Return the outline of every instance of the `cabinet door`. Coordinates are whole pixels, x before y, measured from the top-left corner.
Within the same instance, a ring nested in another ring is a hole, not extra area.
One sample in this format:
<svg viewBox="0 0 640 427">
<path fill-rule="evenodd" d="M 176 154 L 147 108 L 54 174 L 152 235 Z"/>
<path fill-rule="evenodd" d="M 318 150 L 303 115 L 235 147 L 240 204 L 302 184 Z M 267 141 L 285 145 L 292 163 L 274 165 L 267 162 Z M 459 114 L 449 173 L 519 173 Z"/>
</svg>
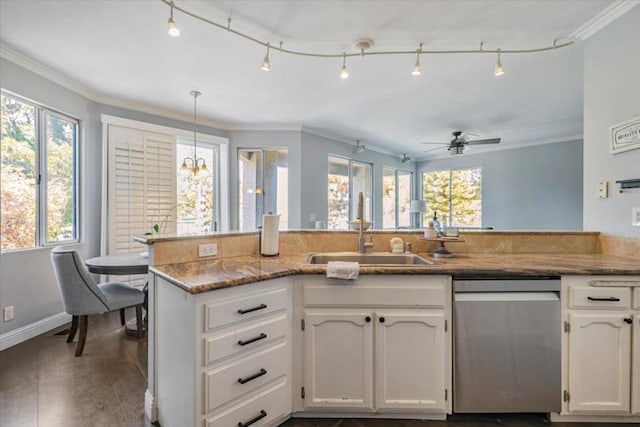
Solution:
<svg viewBox="0 0 640 427">
<path fill-rule="evenodd" d="M 373 315 L 371 311 L 354 309 L 305 310 L 305 342 L 304 369 L 305 405 L 309 408 L 372 409 L 373 343 Z"/>
<path fill-rule="evenodd" d="M 626 413 L 630 411 L 631 326 L 623 320 L 631 315 L 619 313 L 617 314 L 571 314 L 569 317 L 571 328 L 569 335 L 569 412 L 603 412 Z"/>
<path fill-rule="evenodd" d="M 446 361 L 445 317 L 443 311 L 428 312 L 417 310 L 387 311 L 379 310 L 376 315 L 375 335 L 376 345 L 376 409 L 419 409 L 445 413 L 445 379 L 447 374 Z"/>
<path fill-rule="evenodd" d="M 633 336 L 632 340 L 634 347 L 632 354 L 632 379 L 633 383 L 632 394 L 633 399 L 632 410 L 634 414 L 640 414 L 640 314 L 633 315 L 633 321 L 632 332 Z M 640 295 L 640 288 L 636 288 L 635 293 Z"/>
</svg>

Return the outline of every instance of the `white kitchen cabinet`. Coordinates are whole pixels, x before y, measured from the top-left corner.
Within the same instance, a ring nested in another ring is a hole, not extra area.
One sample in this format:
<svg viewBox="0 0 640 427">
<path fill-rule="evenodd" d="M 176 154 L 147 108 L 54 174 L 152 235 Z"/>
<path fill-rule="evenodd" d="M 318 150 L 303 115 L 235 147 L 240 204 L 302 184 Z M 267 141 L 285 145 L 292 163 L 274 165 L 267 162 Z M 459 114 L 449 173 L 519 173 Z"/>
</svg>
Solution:
<svg viewBox="0 0 640 427">
<path fill-rule="evenodd" d="M 376 312 L 375 335 L 376 367 L 375 373 L 376 383 L 376 405 L 378 409 L 431 409 L 435 411 L 443 411 L 445 407 L 446 371 L 446 348 L 445 315 L 444 311 L 432 312 L 421 310 L 380 310 Z"/>
<path fill-rule="evenodd" d="M 626 313 L 614 314 L 570 314 L 569 319 L 571 327 L 569 335 L 569 412 L 610 412 L 629 413 L 630 407 L 631 327 L 624 321 Z"/>
<path fill-rule="evenodd" d="M 372 312 L 360 309 L 305 310 L 305 364 L 304 362 L 306 405 L 310 408 L 332 408 L 369 410 L 373 408 L 372 396 L 373 358 L 373 335 Z"/>
<path fill-rule="evenodd" d="M 373 276 L 360 279 L 354 283 L 328 280 L 321 277 L 304 277 L 303 282 L 304 365 L 303 370 L 304 406 L 306 410 L 405 413 L 446 414 L 449 410 L 448 391 L 451 373 L 450 338 L 447 326 L 450 319 L 450 278 L 440 276 L 420 277 L 402 276 Z"/>
<path fill-rule="evenodd" d="M 640 277 L 594 276 L 569 276 L 562 278 L 562 292 L 564 325 L 563 360 L 563 414 L 570 416 L 588 416 L 616 415 L 623 419 L 640 412 L 640 365 L 640 311 L 637 303 L 640 292 Z"/>
<path fill-rule="evenodd" d="M 155 342 L 158 415 L 160 424 L 164 427 L 201 426 L 233 426 L 250 424 L 254 427 L 270 427 L 280 424 L 292 412 L 291 383 L 292 352 L 291 347 L 291 278 L 283 278 L 196 294 L 191 294 L 160 277 L 153 276 L 151 284 L 154 288 L 154 305 L 157 309 Z"/>
</svg>

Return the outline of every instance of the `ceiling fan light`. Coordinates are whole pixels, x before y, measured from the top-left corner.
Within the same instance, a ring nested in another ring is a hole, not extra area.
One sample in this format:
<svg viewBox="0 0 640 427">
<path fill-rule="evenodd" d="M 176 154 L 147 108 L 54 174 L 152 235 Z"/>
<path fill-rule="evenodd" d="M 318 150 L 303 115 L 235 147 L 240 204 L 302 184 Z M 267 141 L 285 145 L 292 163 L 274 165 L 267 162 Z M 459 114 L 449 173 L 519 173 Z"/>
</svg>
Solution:
<svg viewBox="0 0 640 427">
<path fill-rule="evenodd" d="M 450 155 L 462 155 L 464 150 L 464 146 L 462 145 L 454 145 L 448 148 L 448 150 Z"/>
</svg>

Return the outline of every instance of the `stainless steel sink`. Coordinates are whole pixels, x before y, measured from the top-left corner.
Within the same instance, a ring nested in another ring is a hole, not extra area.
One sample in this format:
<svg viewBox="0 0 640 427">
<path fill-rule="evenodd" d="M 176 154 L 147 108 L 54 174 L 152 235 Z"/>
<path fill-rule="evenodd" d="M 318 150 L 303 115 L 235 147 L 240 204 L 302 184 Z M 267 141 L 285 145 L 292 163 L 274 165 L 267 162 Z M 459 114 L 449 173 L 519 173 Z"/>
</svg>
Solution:
<svg viewBox="0 0 640 427">
<path fill-rule="evenodd" d="M 397 267 L 408 266 L 434 266 L 438 264 L 414 254 L 373 253 L 341 252 L 332 252 L 330 253 L 313 253 L 308 256 L 305 263 L 314 265 L 321 264 L 326 264 L 331 261 L 336 261 L 357 262 L 361 265 L 366 266 L 393 266 Z"/>
</svg>

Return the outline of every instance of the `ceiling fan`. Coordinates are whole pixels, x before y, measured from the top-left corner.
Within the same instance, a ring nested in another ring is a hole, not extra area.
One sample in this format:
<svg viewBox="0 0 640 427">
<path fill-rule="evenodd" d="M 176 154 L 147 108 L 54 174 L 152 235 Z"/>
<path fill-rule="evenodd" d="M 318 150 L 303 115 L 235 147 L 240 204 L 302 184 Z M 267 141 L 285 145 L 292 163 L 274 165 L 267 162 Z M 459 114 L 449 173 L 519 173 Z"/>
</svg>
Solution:
<svg viewBox="0 0 640 427">
<path fill-rule="evenodd" d="M 459 155 L 463 154 L 464 149 L 466 145 L 476 145 L 493 144 L 500 143 L 501 138 L 494 138 L 474 140 L 467 140 L 467 137 L 471 135 L 476 136 L 476 135 L 464 133 L 461 131 L 455 131 L 451 133 L 454 137 L 449 143 L 445 143 L 423 142 L 420 144 L 429 144 L 447 146 L 450 155 Z M 437 147 L 424 152 L 428 152 L 440 149 L 445 147 Z"/>
</svg>

